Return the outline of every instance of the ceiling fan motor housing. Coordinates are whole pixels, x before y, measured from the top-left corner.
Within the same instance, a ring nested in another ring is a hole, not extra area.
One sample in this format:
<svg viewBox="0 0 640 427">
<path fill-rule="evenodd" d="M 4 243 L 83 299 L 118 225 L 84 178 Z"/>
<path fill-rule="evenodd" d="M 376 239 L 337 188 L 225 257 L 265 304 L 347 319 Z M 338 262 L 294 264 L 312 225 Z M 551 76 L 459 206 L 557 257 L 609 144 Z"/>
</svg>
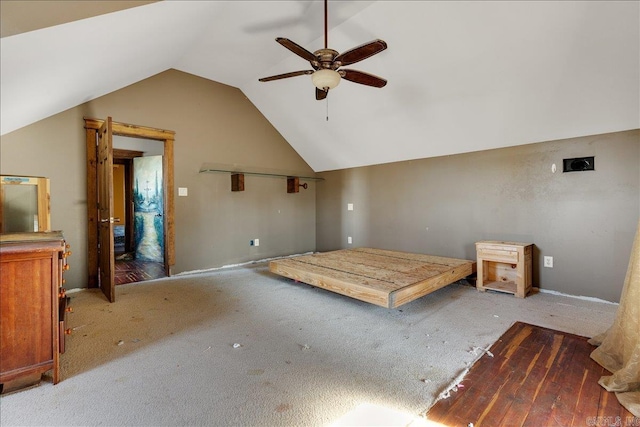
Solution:
<svg viewBox="0 0 640 427">
<path fill-rule="evenodd" d="M 316 69 L 322 68 L 329 69 L 337 69 L 341 64 L 338 62 L 334 62 L 334 58 L 338 56 L 338 52 L 332 49 L 321 49 L 314 52 L 317 60 L 310 63 Z"/>
</svg>

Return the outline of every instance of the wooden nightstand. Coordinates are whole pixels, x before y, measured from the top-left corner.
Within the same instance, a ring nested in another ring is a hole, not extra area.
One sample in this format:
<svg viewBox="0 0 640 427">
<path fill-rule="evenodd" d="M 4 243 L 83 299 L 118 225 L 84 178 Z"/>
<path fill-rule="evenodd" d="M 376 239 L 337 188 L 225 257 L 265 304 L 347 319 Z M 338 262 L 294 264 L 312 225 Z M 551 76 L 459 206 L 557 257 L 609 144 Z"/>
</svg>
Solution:
<svg viewBox="0 0 640 427">
<path fill-rule="evenodd" d="M 529 243 L 494 241 L 482 241 L 476 243 L 477 259 L 477 276 L 476 287 L 480 291 L 492 290 L 511 293 L 518 297 L 523 298 L 532 290 L 532 254 L 533 244 Z"/>
</svg>

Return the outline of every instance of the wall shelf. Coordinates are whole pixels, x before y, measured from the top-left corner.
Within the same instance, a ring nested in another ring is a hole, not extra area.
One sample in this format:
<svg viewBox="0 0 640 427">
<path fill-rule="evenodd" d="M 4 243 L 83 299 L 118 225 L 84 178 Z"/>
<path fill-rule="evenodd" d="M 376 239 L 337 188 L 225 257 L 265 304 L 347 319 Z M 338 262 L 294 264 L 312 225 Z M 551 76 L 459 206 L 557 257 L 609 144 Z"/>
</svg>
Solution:
<svg viewBox="0 0 640 427">
<path fill-rule="evenodd" d="M 200 168 L 199 173 L 228 173 L 231 177 L 231 191 L 244 191 L 244 175 L 274 178 L 280 178 L 287 179 L 287 193 L 298 193 L 300 187 L 306 189 L 308 184 L 304 183 L 300 184 L 300 181 L 321 181 L 325 179 L 296 173 L 284 173 L 276 171 L 260 170 L 254 168 L 246 167 L 228 166 L 224 166 L 205 164 Z"/>
</svg>

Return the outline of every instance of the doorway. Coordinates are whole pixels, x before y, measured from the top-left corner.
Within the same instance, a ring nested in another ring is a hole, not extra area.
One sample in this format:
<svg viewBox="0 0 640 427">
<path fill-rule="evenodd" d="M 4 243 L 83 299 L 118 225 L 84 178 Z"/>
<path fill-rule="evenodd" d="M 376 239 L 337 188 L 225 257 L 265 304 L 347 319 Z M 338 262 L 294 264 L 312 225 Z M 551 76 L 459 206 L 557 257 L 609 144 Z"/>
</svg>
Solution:
<svg viewBox="0 0 640 427">
<path fill-rule="evenodd" d="M 113 155 L 112 136 L 121 136 L 154 141 L 162 144 L 162 168 L 163 172 L 161 180 L 163 191 L 161 198 L 163 208 L 162 215 L 163 221 L 161 225 L 164 243 L 162 247 L 163 259 L 162 268 L 166 276 L 171 276 L 171 267 L 175 264 L 173 170 L 173 145 L 175 132 L 171 131 L 115 122 L 109 117 L 105 120 L 84 118 L 86 134 L 87 164 L 87 210 L 88 220 L 87 245 L 88 287 L 100 287 L 110 302 L 115 302 L 115 282 L 114 278 L 115 250 L 113 226 L 116 220 L 113 210 Z"/>
<path fill-rule="evenodd" d="M 114 285 L 119 285 L 167 277 L 164 262 L 164 221 L 165 213 L 162 180 L 163 182 L 162 150 L 158 150 L 157 144 L 149 144 L 145 141 L 124 137 L 113 137 L 113 194 L 114 216 L 113 232 L 114 238 Z M 132 150 L 127 148 L 137 148 Z"/>
</svg>

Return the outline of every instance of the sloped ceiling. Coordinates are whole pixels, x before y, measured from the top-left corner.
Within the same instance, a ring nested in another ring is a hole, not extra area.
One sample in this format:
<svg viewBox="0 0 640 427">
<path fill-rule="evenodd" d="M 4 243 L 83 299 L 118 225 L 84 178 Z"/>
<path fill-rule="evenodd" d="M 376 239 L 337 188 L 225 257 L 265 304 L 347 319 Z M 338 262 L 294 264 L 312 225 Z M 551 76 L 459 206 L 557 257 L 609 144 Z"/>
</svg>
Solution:
<svg viewBox="0 0 640 427">
<path fill-rule="evenodd" d="M 445 155 L 636 128 L 640 127 L 640 1 L 547 1 L 329 1 L 329 47 L 341 52 L 378 37 L 388 42 L 388 50 L 350 67 L 388 78 L 389 84 L 380 90 L 344 81 L 329 94 L 328 101 L 316 101 L 309 75 L 265 83 L 257 82 L 260 77 L 310 68 L 309 64 L 273 41 L 278 36 L 286 37 L 312 51 L 323 47 L 323 1 L 166 1 L 152 2 L 114 2 L 122 5 L 70 17 L 36 29 L 17 19 L 25 13 L 3 14 L 3 28 L 15 23 L 17 30 L 1 39 L 1 131 L 2 135 L 171 68 L 240 88 L 314 170 L 320 171 Z M 64 2 L 85 11 L 102 2 Z"/>
</svg>

